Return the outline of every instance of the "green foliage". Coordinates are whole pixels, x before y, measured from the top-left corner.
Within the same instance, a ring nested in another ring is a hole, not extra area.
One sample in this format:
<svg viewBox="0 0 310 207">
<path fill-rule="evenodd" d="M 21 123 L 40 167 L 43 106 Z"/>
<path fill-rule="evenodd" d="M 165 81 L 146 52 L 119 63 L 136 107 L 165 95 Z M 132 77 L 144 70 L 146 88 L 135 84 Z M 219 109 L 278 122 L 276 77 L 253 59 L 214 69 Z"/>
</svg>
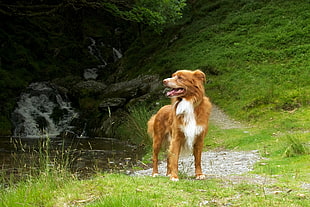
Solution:
<svg viewBox="0 0 310 207">
<path fill-rule="evenodd" d="M 208 84 L 206 85 L 207 95 L 211 97 L 212 101 L 224 108 L 234 117 L 251 121 L 255 121 L 271 112 L 290 111 L 310 104 L 309 88 L 310 82 L 309 58 L 310 54 L 309 35 L 309 25 L 307 21 L 309 14 L 303 9 L 310 7 L 304 0 L 294 3 L 287 1 L 233 1 L 221 0 L 215 1 L 201 0 L 192 5 L 192 23 L 169 28 L 165 34 L 158 37 L 154 36 L 145 43 L 146 47 L 140 47 L 135 43 L 135 49 L 130 51 L 135 64 L 131 64 L 131 59 L 128 59 L 129 67 L 136 72 L 160 73 L 163 77 L 179 69 L 191 69 L 202 68 L 207 74 Z M 143 52 L 144 56 L 137 55 L 138 50 Z"/>
<path fill-rule="evenodd" d="M 0 116 L 0 134 L 3 135 L 9 135 L 11 134 L 11 130 L 12 126 L 10 121 L 7 117 L 3 116 Z"/>
<path fill-rule="evenodd" d="M 285 157 L 292 157 L 296 156 L 309 154 L 309 150 L 305 143 L 302 142 L 298 136 L 288 136 L 288 146 L 285 151 L 284 154 Z M 308 144 L 309 146 L 309 143 Z"/>
<path fill-rule="evenodd" d="M 117 195 L 113 196 L 110 196 L 95 202 L 92 204 L 86 205 L 89 207 L 109 207 L 113 206 L 115 207 L 120 206 L 118 207 L 124 206 L 141 207 L 152 206 L 156 206 L 151 200 L 141 199 L 141 197 L 134 197 L 131 195 Z"/>
<path fill-rule="evenodd" d="M 13 206 L 19 206 L 17 205 L 26 206 L 52 206 L 50 203 L 56 195 L 55 193 L 58 189 L 70 184 L 72 178 L 66 177 L 62 175 L 56 174 L 43 174 L 43 173 L 38 176 L 29 178 L 29 179 L 19 183 L 15 186 L 5 189 L 1 189 L 0 198 L 1 196 L 0 206 L 6 207 Z"/>
<path fill-rule="evenodd" d="M 106 2 L 103 3 L 103 6 L 107 8 L 111 13 L 124 19 L 127 20 L 143 24 L 148 25 L 155 31 L 160 32 L 163 28 L 163 26 L 169 23 L 173 23 L 182 17 L 182 10 L 186 5 L 186 0 L 174 1 L 176 0 L 162 0 L 154 1 L 142 0 L 138 0 L 132 5 L 130 5 L 131 9 L 129 10 L 122 10 L 121 6 L 114 3 Z"/>
<path fill-rule="evenodd" d="M 9 177 L 5 175 L 0 176 L 1 180 L 4 185 L 0 187 L 3 187 L 8 184 L 10 187 L 14 187 L 14 185 L 25 182 L 35 182 L 37 178 L 42 178 L 51 179 L 54 177 L 59 177 L 59 179 L 66 179 L 70 176 L 69 168 L 71 163 L 73 159 L 70 153 L 72 152 L 70 147 L 65 149 L 62 143 L 62 147 L 56 148 L 51 149 L 51 139 L 47 136 L 37 139 L 38 144 L 36 148 L 29 148 L 29 146 L 18 139 L 12 138 L 11 143 L 14 147 L 16 152 L 12 153 L 13 161 L 14 165 L 18 170 L 18 174 L 12 174 Z M 19 153 L 19 151 L 28 152 L 26 153 Z"/>
<path fill-rule="evenodd" d="M 287 189 L 283 186 L 270 183 L 266 183 L 263 187 L 253 184 L 249 184 L 241 182 L 233 184 L 224 180 L 220 180 L 210 179 L 201 181 L 197 181 L 190 179 L 185 179 L 178 182 L 169 182 L 166 177 L 153 178 L 151 177 L 132 177 L 120 174 L 99 174 L 92 179 L 80 181 L 78 180 L 62 180 L 56 177 L 39 177 L 31 182 L 22 183 L 14 189 L 6 189 L 0 192 L 0 205 L 3 206 L 29 205 L 34 206 L 64 206 L 68 205 L 73 206 L 126 206 L 130 207 L 143 206 L 183 206 L 183 207 L 208 205 L 213 206 L 222 206 L 226 205 L 239 206 L 265 206 L 274 207 L 291 205 L 292 206 L 306 206 L 310 204 L 307 198 L 310 192 L 301 191 L 294 188 L 291 193 L 286 193 Z M 283 190 L 283 193 L 265 193 L 269 189 Z"/>
<path fill-rule="evenodd" d="M 125 114 L 123 123 L 119 126 L 116 132 L 116 136 L 120 137 L 125 140 L 129 140 L 133 142 L 142 146 L 145 146 L 150 147 L 151 145 L 151 138 L 148 136 L 147 131 L 147 123 L 151 116 L 151 112 L 147 106 L 143 104 L 139 105 L 133 106 L 129 108 L 129 114 Z"/>
</svg>

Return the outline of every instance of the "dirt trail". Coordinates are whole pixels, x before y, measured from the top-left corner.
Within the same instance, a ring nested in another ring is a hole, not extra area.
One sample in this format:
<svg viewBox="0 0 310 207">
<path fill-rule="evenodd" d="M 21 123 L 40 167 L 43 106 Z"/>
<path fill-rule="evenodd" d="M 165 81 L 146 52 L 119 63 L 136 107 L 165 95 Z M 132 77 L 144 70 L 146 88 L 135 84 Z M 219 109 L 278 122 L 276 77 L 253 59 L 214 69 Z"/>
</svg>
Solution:
<svg viewBox="0 0 310 207">
<path fill-rule="evenodd" d="M 244 126 L 239 122 L 232 119 L 227 115 L 218 107 L 215 105 L 213 105 L 212 108 L 212 112 L 210 118 L 210 122 L 211 122 L 218 126 L 222 129 L 243 128 L 247 128 Z"/>
</svg>

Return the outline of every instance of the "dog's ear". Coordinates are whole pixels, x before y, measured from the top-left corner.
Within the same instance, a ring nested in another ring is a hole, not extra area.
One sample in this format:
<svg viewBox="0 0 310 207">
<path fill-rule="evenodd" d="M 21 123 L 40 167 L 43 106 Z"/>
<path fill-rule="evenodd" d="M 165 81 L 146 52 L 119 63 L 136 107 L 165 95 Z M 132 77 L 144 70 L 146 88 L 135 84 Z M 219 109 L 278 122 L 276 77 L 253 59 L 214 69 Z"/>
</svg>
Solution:
<svg viewBox="0 0 310 207">
<path fill-rule="evenodd" d="M 194 76 L 200 80 L 204 83 L 205 83 L 206 79 L 206 77 L 204 73 L 200 70 L 195 70 L 194 72 Z"/>
</svg>

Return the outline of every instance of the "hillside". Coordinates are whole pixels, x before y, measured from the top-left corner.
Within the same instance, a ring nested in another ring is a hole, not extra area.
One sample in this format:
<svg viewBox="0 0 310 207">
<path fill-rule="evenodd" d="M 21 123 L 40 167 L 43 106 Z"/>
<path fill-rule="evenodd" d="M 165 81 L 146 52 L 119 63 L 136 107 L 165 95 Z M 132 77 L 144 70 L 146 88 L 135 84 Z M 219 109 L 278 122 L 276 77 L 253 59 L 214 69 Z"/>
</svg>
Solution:
<svg viewBox="0 0 310 207">
<path fill-rule="evenodd" d="M 292 2 L 279 0 L 271 1 L 237 1 L 219 0 L 215 1 L 199 0 L 189 2 L 182 19 L 175 24 L 169 26 L 160 34 L 150 31 L 147 27 L 123 21 L 107 12 L 93 7 L 83 6 L 78 10 L 68 2 L 61 4 L 57 1 L 48 2 L 48 7 L 44 7 L 45 1 L 32 6 L 33 2 L 23 7 L 17 5 L 19 1 L 13 2 L 11 6 L 3 4 L 0 14 L 5 21 L 1 21 L 0 34 L 2 45 L 0 51 L 1 57 L 0 74 L 3 78 L 0 81 L 1 86 L 0 135 L 12 135 L 13 127 L 11 117 L 20 94 L 30 83 L 38 81 L 52 81 L 64 89 L 81 115 L 78 126 L 83 128 L 85 119 L 90 131 L 95 131 L 94 136 L 106 135 L 100 129 L 108 114 L 99 108 L 104 98 L 97 90 L 97 85 L 118 85 L 117 80 L 127 81 L 137 77 L 141 74 L 159 74 L 162 79 L 178 69 L 194 69 L 199 68 L 206 72 L 208 77 L 207 92 L 213 103 L 217 104 L 235 118 L 246 121 L 269 120 L 273 113 L 296 111 L 288 122 L 309 122 L 297 109 L 309 106 L 310 75 L 309 50 L 310 45 L 309 22 L 309 2 L 300 0 Z M 17 16 L 13 11 L 10 17 L 7 13 L 11 8 L 36 9 L 57 8 L 52 15 Z M 85 69 L 98 67 L 103 65 L 105 69 L 99 70 L 96 83 L 89 83 L 83 76 Z M 115 59 L 114 50 L 123 52 L 121 61 Z M 90 53 L 90 46 L 96 47 L 97 56 Z M 91 85 L 93 89 L 81 87 Z M 157 97 L 153 100 L 147 102 L 157 101 Z M 97 117 L 94 121 L 91 117 Z M 289 126 L 289 130 L 295 126 Z"/>
<path fill-rule="evenodd" d="M 178 25 L 167 29 L 161 36 L 144 34 L 143 40 L 138 41 L 129 49 L 123 62 L 127 67 L 127 74 L 135 76 L 141 73 L 160 74 L 162 78 L 168 77 L 175 71 L 179 69 L 195 69 L 199 68 L 207 74 L 206 94 L 210 97 L 211 101 L 244 126 L 244 129 L 221 129 L 212 122 L 207 136 L 205 140 L 206 149 L 223 148 L 237 150 L 259 150 L 261 155 L 271 160 L 256 167 L 255 173 L 271 175 L 284 175 L 286 182 L 292 182 L 291 177 L 298 171 L 303 182 L 309 183 L 309 167 L 310 97 L 310 36 L 309 13 L 310 5 L 305 1 L 227 1 L 223 0 L 215 1 L 200 0 L 195 2 Z"/>
<path fill-rule="evenodd" d="M 301 107 L 307 107 L 310 102 L 310 37 L 309 12 L 310 6 L 307 1 L 230 1 L 224 0 L 214 1 L 200 0 L 195 3 L 191 9 L 191 13 L 185 14 L 183 21 L 177 26 L 167 29 L 161 37 L 148 36 L 144 37 L 145 45 L 136 44 L 127 53 L 127 61 L 124 65 L 137 72 L 159 73 L 163 76 L 168 76 L 174 71 L 180 69 L 194 69 L 199 68 L 205 71 L 208 75 L 207 93 L 214 103 L 218 104 L 235 117 L 244 120 L 255 120 L 270 116 L 270 113 L 276 112 L 291 111 Z"/>
</svg>

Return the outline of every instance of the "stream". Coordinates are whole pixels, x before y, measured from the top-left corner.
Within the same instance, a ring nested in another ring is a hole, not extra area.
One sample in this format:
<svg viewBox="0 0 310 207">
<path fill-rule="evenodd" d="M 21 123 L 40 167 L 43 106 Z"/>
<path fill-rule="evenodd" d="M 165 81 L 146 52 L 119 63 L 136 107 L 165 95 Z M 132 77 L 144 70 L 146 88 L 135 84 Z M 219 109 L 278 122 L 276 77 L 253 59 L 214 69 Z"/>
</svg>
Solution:
<svg viewBox="0 0 310 207">
<path fill-rule="evenodd" d="M 113 138 L 54 138 L 50 139 L 36 138 L 22 138 L 0 137 L 0 172 L 2 175 L 9 176 L 13 174 L 19 176 L 23 176 L 30 173 L 35 170 L 42 168 L 44 165 L 48 164 L 48 167 L 59 169 L 64 167 L 81 178 L 86 178 L 99 171 L 113 171 L 124 172 L 138 162 L 141 158 L 143 154 L 143 148 L 131 144 L 125 141 L 121 141 Z"/>
<path fill-rule="evenodd" d="M 57 169 L 68 169 L 79 177 L 87 177 L 99 171 L 125 171 L 134 166 L 141 158 L 143 154 L 143 147 L 137 146 L 132 144 L 127 141 L 123 141 L 113 138 L 98 137 L 94 138 L 89 135 L 85 129 L 89 121 L 80 117 L 80 111 L 74 107 L 67 93 L 66 89 L 50 81 L 43 81 L 30 83 L 29 86 L 22 91 L 10 118 L 13 125 L 13 137 L 0 137 L 0 178 L 15 175 L 18 177 L 34 173 L 46 168 Z M 123 56 L 120 50 L 103 44 L 102 41 L 89 37 L 90 43 L 88 47 L 89 54 L 99 61 L 98 65 L 93 66 L 84 70 L 83 77 L 85 81 L 96 80 L 98 76 L 99 71 L 105 68 L 108 63 L 102 53 L 102 49 L 108 47 L 113 54 L 113 58 L 116 63 Z"/>
</svg>

